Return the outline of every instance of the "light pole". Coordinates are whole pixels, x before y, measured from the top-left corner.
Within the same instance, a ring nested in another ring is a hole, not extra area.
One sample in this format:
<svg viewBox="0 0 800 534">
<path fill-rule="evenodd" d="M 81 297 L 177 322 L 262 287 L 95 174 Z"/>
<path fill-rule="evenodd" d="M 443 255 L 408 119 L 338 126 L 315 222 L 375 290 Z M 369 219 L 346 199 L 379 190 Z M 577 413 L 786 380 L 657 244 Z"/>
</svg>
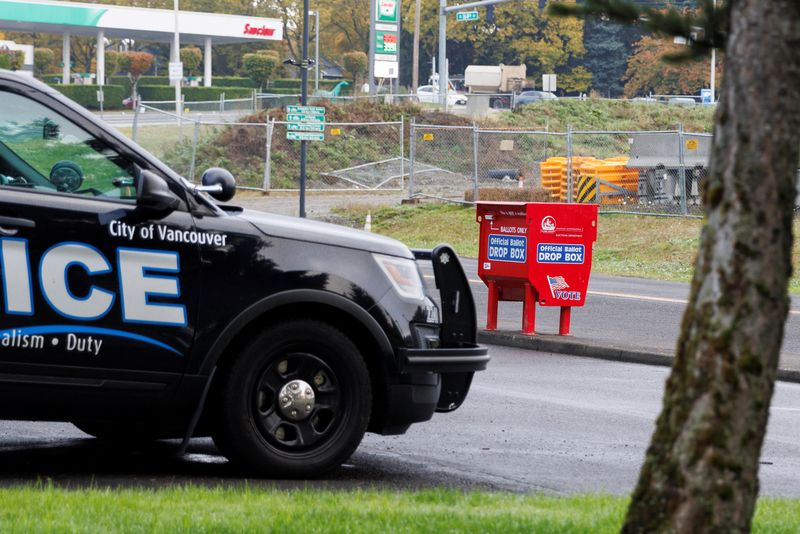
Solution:
<svg viewBox="0 0 800 534">
<path fill-rule="evenodd" d="M 301 102 L 302 106 L 308 106 L 308 56 L 309 34 L 309 0 L 303 0 L 303 36 L 302 49 L 301 72 Z M 299 215 L 302 219 L 306 217 L 305 202 L 306 178 L 307 141 L 301 139 L 300 156 L 300 186 Z"/>
<path fill-rule="evenodd" d="M 715 62 L 716 48 L 712 46 L 711 53 L 710 81 L 711 102 L 712 104 L 716 101 L 715 94 Z M 713 0 L 713 10 L 716 11 L 716 0 Z"/>
<path fill-rule="evenodd" d="M 320 21 L 319 10 L 314 11 L 310 11 L 308 14 L 315 17 L 315 58 L 314 62 L 315 74 L 315 92 L 319 91 L 319 27 Z"/>
<path fill-rule="evenodd" d="M 175 26 L 174 30 L 173 53 L 173 57 L 172 59 L 174 63 L 180 65 L 180 50 L 179 27 L 178 23 L 179 17 L 179 0 L 174 0 L 174 20 Z M 175 109 L 176 115 L 180 118 L 182 112 L 181 97 L 181 79 L 175 80 Z M 182 64 L 181 66 L 181 77 L 182 79 Z"/>
<path fill-rule="evenodd" d="M 459 5 L 451 6 L 447 7 L 447 0 L 439 0 L 439 41 L 438 46 L 439 52 L 439 56 L 438 60 L 439 64 L 439 96 L 445 109 L 447 104 L 448 74 L 446 51 L 446 15 L 451 12 L 477 8 L 507 2 L 513 0 L 479 0 Z"/>
</svg>

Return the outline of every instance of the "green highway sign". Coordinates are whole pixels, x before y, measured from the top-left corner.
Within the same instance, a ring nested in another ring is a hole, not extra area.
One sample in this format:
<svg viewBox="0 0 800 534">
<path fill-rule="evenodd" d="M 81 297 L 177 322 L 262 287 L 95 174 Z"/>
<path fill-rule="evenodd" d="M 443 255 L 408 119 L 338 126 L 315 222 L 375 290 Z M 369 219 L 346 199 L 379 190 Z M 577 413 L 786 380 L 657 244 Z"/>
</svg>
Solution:
<svg viewBox="0 0 800 534">
<path fill-rule="evenodd" d="M 325 132 L 325 125 L 322 123 L 315 123 L 293 122 L 289 122 L 287 125 L 287 130 L 292 131 L 315 132 Z"/>
<path fill-rule="evenodd" d="M 287 139 L 297 141 L 324 141 L 324 133 L 303 132 L 287 131 Z"/>
<path fill-rule="evenodd" d="M 307 106 L 287 105 L 287 113 L 292 114 L 310 114 L 325 115 L 326 111 L 324 107 L 314 106 Z"/>
<path fill-rule="evenodd" d="M 479 19 L 479 13 L 476 11 L 460 11 L 456 13 L 456 21 L 475 21 Z"/>
<path fill-rule="evenodd" d="M 292 122 L 320 123 L 325 123 L 325 116 L 317 114 L 291 113 L 287 113 L 287 121 Z"/>
</svg>

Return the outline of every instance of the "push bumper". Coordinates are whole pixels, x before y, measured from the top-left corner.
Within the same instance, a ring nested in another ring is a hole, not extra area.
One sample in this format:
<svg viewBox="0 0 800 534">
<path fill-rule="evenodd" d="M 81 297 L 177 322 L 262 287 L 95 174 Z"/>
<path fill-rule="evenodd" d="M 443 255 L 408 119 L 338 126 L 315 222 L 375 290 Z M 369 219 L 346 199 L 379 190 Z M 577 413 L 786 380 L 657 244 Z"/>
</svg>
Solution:
<svg viewBox="0 0 800 534">
<path fill-rule="evenodd" d="M 471 347 L 426 349 L 400 349 L 401 367 L 401 372 L 430 372 L 451 373 L 472 372 L 485 370 L 490 359 L 487 346 L 476 345 Z"/>
<path fill-rule="evenodd" d="M 431 260 L 436 284 L 439 290 L 441 305 L 441 322 L 438 347 L 404 348 L 399 351 L 401 369 L 405 372 L 412 373 L 430 372 L 439 374 L 441 378 L 441 388 L 435 411 L 445 412 L 454 410 L 462 404 L 468 393 L 474 372 L 485 370 L 490 360 L 488 348 L 477 344 L 477 320 L 474 302 L 468 280 L 455 251 L 447 245 L 439 245 L 431 251 L 413 251 L 417 260 Z"/>
</svg>

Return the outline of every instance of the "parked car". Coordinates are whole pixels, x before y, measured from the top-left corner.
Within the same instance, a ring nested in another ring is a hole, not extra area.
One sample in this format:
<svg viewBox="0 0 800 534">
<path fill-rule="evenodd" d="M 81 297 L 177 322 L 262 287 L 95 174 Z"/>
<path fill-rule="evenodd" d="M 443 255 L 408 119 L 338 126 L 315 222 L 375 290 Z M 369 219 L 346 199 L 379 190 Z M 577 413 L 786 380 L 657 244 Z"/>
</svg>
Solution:
<svg viewBox="0 0 800 534">
<path fill-rule="evenodd" d="M 699 104 L 693 97 L 671 97 L 668 101 L 668 105 L 692 106 Z"/>
<path fill-rule="evenodd" d="M 352 455 L 366 431 L 387 435 L 403 434 L 410 425 L 458 408 L 468 395 L 473 373 L 487 368 L 488 348 L 476 344 L 477 324 L 469 282 L 454 251 L 446 245 L 415 253 L 394 239 L 325 223 L 247 210 L 226 203 L 236 189 L 234 177 L 220 167 L 204 171 L 201 185 L 190 183 L 152 155 L 49 86 L 21 75 L 0 69 L 0 323 L 0 419 L 71 422 L 86 433 L 114 445 L 177 437 L 182 452 L 192 436 L 211 436 L 220 452 L 250 475 L 312 478 L 336 467 Z M 423 282 L 419 261 L 432 263 L 440 307 Z"/>
<path fill-rule="evenodd" d="M 550 92 L 533 90 L 522 91 L 516 98 L 515 103 L 517 107 L 530 104 L 541 101 L 554 100 L 559 99 L 556 95 Z"/>
<path fill-rule="evenodd" d="M 440 103 L 438 87 L 431 85 L 424 85 L 417 88 L 417 97 L 419 102 L 428 103 Z M 448 106 L 466 105 L 467 101 L 466 95 L 455 92 L 448 92 L 447 101 Z"/>
</svg>

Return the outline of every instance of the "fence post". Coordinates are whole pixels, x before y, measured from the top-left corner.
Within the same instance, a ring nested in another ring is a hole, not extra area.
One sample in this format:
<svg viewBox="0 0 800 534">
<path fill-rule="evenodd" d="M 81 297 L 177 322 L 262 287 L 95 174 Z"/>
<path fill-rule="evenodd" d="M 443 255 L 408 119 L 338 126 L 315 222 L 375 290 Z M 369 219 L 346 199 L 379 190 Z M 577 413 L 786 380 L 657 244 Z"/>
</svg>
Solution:
<svg viewBox="0 0 800 534">
<path fill-rule="evenodd" d="M 679 151 L 679 178 L 681 194 L 680 204 L 682 215 L 688 215 L 686 184 L 685 154 L 684 152 L 685 146 L 684 131 L 683 124 L 679 122 L 678 129 Z"/>
<path fill-rule="evenodd" d="M 176 119 L 179 129 L 179 142 L 183 144 L 184 138 L 183 126 L 184 114 L 184 110 L 186 109 L 185 102 L 185 94 L 182 93 L 180 100 L 180 112 Z"/>
<path fill-rule="evenodd" d="M 224 112 L 225 104 L 225 93 L 221 91 L 220 95 L 219 110 L 220 112 Z"/>
<path fill-rule="evenodd" d="M 404 131 L 405 122 L 404 119 L 404 114 L 401 114 L 400 129 L 400 169 L 401 187 L 401 191 L 404 187 L 405 181 L 405 154 Z"/>
<path fill-rule="evenodd" d="M 415 117 L 412 117 L 410 126 L 409 159 L 409 190 L 408 197 L 412 199 L 413 195 L 415 166 L 416 133 L 416 122 Z"/>
<path fill-rule="evenodd" d="M 266 133 L 266 149 L 264 173 L 263 184 L 263 192 L 268 192 L 271 186 L 271 155 L 272 137 L 274 129 L 274 118 L 270 119 L 268 118 Z"/>
<path fill-rule="evenodd" d="M 194 123 L 194 128 L 192 149 L 192 153 L 190 167 L 189 176 L 190 181 L 194 181 L 195 177 L 196 165 L 196 158 L 197 148 L 199 140 L 199 135 L 200 121 L 196 120 Z"/>
<path fill-rule="evenodd" d="M 257 108 L 256 89 L 253 89 L 251 94 L 252 100 L 252 111 L 254 114 L 257 110 Z"/>
<path fill-rule="evenodd" d="M 478 167 L 478 152 L 479 134 L 477 124 L 473 121 L 473 199 L 476 203 L 479 199 Z"/>
<path fill-rule="evenodd" d="M 567 185 L 567 203 L 572 203 L 573 199 L 573 174 L 572 170 L 573 146 L 573 137 L 571 124 L 569 124 L 567 128 Z"/>
<path fill-rule="evenodd" d="M 134 112 L 131 137 L 132 141 L 136 142 L 138 131 L 139 120 L 139 116 L 141 105 L 138 101 L 138 99 L 134 99 Z"/>
</svg>

